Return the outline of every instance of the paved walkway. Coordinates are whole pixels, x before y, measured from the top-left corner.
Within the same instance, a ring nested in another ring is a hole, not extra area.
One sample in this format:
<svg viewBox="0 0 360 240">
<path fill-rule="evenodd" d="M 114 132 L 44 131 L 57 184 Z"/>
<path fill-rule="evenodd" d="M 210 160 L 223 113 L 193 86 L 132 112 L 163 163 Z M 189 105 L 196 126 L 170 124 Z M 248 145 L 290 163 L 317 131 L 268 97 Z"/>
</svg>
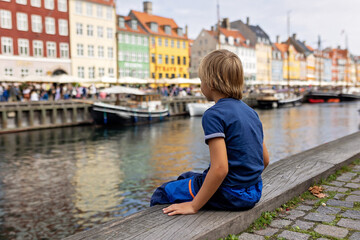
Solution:
<svg viewBox="0 0 360 240">
<path fill-rule="evenodd" d="M 334 180 L 330 181 L 326 181 L 322 184 L 328 197 L 321 199 L 314 198 L 310 193 L 305 193 L 299 198 L 278 209 L 275 212 L 268 214 L 268 218 L 273 218 L 269 226 L 264 229 L 256 230 L 255 225 L 239 235 L 239 239 L 244 240 L 281 239 L 295 240 L 320 239 L 339 239 L 360 240 L 360 165 L 352 165 L 349 172 L 343 173 Z M 237 237 L 233 236 L 226 239 L 236 239 Z M 289 206 L 294 205 L 294 207 Z"/>
</svg>

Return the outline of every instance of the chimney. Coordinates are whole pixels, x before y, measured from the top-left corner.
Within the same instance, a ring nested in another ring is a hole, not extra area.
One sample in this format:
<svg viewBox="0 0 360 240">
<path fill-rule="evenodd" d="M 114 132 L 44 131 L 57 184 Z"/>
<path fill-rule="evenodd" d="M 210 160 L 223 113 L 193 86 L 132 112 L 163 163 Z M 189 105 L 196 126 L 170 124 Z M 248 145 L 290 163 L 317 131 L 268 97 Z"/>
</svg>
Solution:
<svg viewBox="0 0 360 240">
<path fill-rule="evenodd" d="M 276 43 L 280 43 L 280 36 L 278 34 L 276 37 Z"/>
<path fill-rule="evenodd" d="M 211 31 L 214 31 L 214 26 L 211 26 Z"/>
<path fill-rule="evenodd" d="M 152 2 L 148 1 L 144 1 L 143 4 L 143 11 L 148 14 L 152 14 Z"/>
<path fill-rule="evenodd" d="M 306 41 L 303 41 L 303 44 L 306 45 Z"/>
<path fill-rule="evenodd" d="M 338 44 L 337 49 L 341 49 L 340 44 L 339 46 Z"/>
<path fill-rule="evenodd" d="M 293 33 L 293 36 L 292 36 L 295 41 L 296 39 L 296 33 Z"/>
<path fill-rule="evenodd" d="M 250 24 L 250 20 L 248 16 L 246 19 L 246 25 L 249 25 Z"/>
<path fill-rule="evenodd" d="M 185 25 L 185 35 L 188 36 L 188 25 Z"/>
</svg>

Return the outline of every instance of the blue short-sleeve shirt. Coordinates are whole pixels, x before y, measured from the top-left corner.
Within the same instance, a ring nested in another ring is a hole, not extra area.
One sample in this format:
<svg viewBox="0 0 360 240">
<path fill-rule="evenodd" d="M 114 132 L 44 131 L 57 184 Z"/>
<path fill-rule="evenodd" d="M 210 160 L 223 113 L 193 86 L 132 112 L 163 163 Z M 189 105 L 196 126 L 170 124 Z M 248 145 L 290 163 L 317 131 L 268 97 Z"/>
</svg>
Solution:
<svg viewBox="0 0 360 240">
<path fill-rule="evenodd" d="M 251 186 L 261 181 L 261 174 L 264 168 L 263 159 L 263 131 L 261 122 L 256 112 L 242 101 L 231 98 L 223 98 L 205 112 L 202 119 L 202 125 L 204 130 L 206 143 L 213 138 L 221 137 L 225 140 L 228 159 L 229 169 L 228 174 L 221 185 L 235 188 L 241 188 Z"/>
</svg>

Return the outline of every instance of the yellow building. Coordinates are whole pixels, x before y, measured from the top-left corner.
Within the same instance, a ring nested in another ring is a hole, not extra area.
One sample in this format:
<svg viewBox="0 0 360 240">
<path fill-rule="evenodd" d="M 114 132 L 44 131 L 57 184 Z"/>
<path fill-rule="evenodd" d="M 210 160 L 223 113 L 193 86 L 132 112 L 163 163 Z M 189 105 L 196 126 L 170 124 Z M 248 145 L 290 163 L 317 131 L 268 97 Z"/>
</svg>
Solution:
<svg viewBox="0 0 360 240">
<path fill-rule="evenodd" d="M 283 78 L 284 80 L 288 80 L 289 76 L 288 75 L 288 70 L 290 74 L 290 80 L 300 80 L 300 61 L 301 57 L 299 53 L 296 50 L 293 45 L 289 45 L 285 43 L 275 43 L 276 47 L 281 51 L 283 59 Z M 289 63 L 289 68 L 288 65 L 288 61 Z M 289 58 L 288 60 L 288 56 L 289 54 Z"/>
<path fill-rule="evenodd" d="M 132 19 L 136 19 L 142 27 L 150 36 L 149 50 L 150 64 L 150 75 L 152 79 L 173 78 L 189 78 L 189 45 L 187 36 L 187 32 L 184 33 L 182 28 L 177 25 L 173 19 L 157 16 L 152 14 L 152 2 L 144 2 L 144 12 L 140 12 L 132 10 L 129 15 Z"/>
<path fill-rule="evenodd" d="M 69 3 L 70 40 L 72 74 L 80 78 L 87 78 L 91 79 L 100 78 L 104 76 L 115 77 L 116 65 L 116 43 L 115 39 L 116 27 L 115 20 L 116 16 L 115 11 L 115 4 L 113 0 L 70 0 Z"/>
</svg>

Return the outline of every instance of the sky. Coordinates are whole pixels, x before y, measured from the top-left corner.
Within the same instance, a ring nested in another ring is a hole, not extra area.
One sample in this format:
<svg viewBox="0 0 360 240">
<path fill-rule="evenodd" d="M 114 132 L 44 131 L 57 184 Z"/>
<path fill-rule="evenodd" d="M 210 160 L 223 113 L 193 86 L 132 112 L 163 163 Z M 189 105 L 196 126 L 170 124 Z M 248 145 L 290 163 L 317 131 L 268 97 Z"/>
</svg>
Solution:
<svg viewBox="0 0 360 240">
<path fill-rule="evenodd" d="M 348 46 L 351 53 L 356 55 L 360 55 L 360 0 L 218 0 L 220 8 L 220 18 L 228 17 L 231 22 L 239 19 L 245 22 L 249 16 L 251 25 L 259 25 L 270 37 L 273 42 L 275 42 L 276 36 L 280 35 L 280 41 L 285 41 L 287 37 L 287 16 L 290 11 L 290 34 L 296 33 L 298 39 L 317 49 L 317 42 L 319 34 L 322 40 L 322 48 L 330 46 L 334 48 L 340 46 L 345 49 L 346 38 L 346 34 L 348 39 Z M 215 24 L 217 20 L 217 0 L 153 0 L 152 2 L 154 15 L 173 18 L 178 25 L 184 28 L 187 24 L 189 30 L 188 35 L 191 39 L 195 39 L 203 28 L 210 29 L 210 26 Z M 143 1 L 139 0 L 116 0 L 117 6 L 117 14 L 126 15 L 132 10 L 143 11 Z"/>
</svg>

